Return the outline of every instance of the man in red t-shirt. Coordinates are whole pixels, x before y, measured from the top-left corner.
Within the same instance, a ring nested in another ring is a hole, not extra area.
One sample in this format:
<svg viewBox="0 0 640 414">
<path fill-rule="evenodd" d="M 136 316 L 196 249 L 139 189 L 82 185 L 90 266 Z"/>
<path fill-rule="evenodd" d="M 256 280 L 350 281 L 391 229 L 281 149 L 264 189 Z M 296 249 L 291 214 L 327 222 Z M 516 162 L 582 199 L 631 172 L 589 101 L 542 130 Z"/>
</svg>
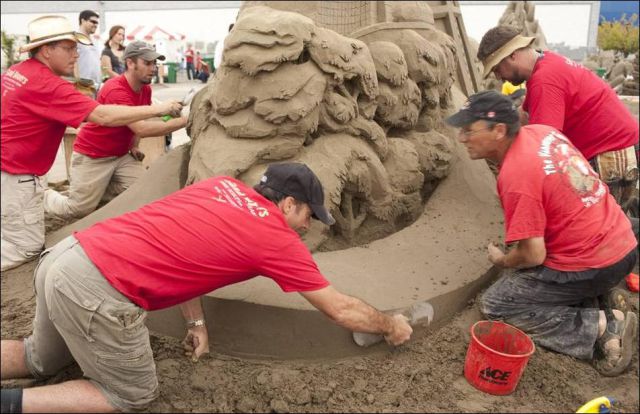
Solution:
<svg viewBox="0 0 640 414">
<path fill-rule="evenodd" d="M 297 232 L 308 230 L 311 216 L 330 226 L 335 221 L 325 207 L 322 185 L 313 172 L 303 163 L 271 164 L 254 189 L 231 177 L 216 177 L 201 181 L 130 213 L 102 222 L 68 237 L 44 253 L 35 275 L 36 311 L 33 334 L 23 341 L 2 340 L 2 379 L 35 376 L 39 378 L 51 376 L 75 360 L 80 366 L 86 379 L 69 382 L 49 391 L 48 398 L 38 399 L 40 388 L 30 388 L 22 395 L 20 390 L 3 390 L 3 397 L 31 411 L 65 412 L 70 410 L 87 412 L 128 411 L 142 409 L 158 396 L 158 385 L 148 331 L 144 324 L 146 312 L 179 304 L 188 327 L 184 345 L 195 361 L 209 350 L 207 329 L 200 296 L 224 286 L 244 281 L 260 275 L 270 278 L 285 292 L 297 292 L 339 325 L 353 331 L 382 333 L 390 344 L 400 345 L 409 339 L 412 329 L 403 315 L 386 315 L 358 299 L 338 292 L 323 276 Z"/>
<path fill-rule="evenodd" d="M 621 206 L 634 217 L 638 218 L 638 211 L 630 211 L 635 199 L 634 191 L 638 181 L 638 148 L 639 132 L 638 123 L 610 86 L 591 71 L 567 58 L 550 51 L 536 51 L 530 46 L 534 38 L 521 36 L 517 30 L 509 26 L 499 26 L 488 31 L 483 37 L 478 49 L 478 58 L 483 62 L 485 78 L 492 72 L 500 79 L 509 81 L 515 85 L 527 82 L 527 91 L 523 109 L 528 113 L 529 123 L 549 125 L 562 132 L 585 157 L 609 188 L 611 193 Z"/>
<path fill-rule="evenodd" d="M 40 179 L 52 166 L 67 125 L 77 127 L 85 120 L 103 125 L 114 126 L 126 125 L 152 117 L 167 114 L 178 116 L 183 105 L 178 102 L 167 102 L 163 104 L 133 108 L 126 106 L 100 104 L 76 90 L 72 84 L 59 76 L 71 76 L 78 56 L 76 42 L 91 43 L 85 35 L 74 31 L 69 21 L 61 16 L 43 16 L 29 23 L 29 43 L 21 47 L 21 52 L 29 52 L 30 58 L 9 68 L 1 77 L 0 167 L 2 180 L 1 215 L 2 234 L 1 241 L 1 270 L 7 270 L 38 256 L 44 244 L 43 186 Z"/>
<path fill-rule="evenodd" d="M 195 56 L 195 52 L 191 44 L 187 44 L 187 49 L 185 53 L 186 66 L 186 70 L 187 74 L 189 80 L 195 79 L 195 68 L 194 64 Z"/>
<path fill-rule="evenodd" d="M 122 127 L 106 127 L 90 121 L 81 128 L 75 141 L 71 165 L 69 195 L 65 196 L 52 189 L 47 189 L 44 194 L 44 204 L 45 212 L 62 218 L 81 217 L 93 211 L 101 201 L 108 201 L 127 189 L 145 171 L 140 161 L 145 157 L 138 147 L 139 138 L 163 136 L 184 127 L 187 121 L 186 117 L 182 116 L 164 122 L 160 119 L 138 121 Z M 165 60 L 164 56 L 156 52 L 152 46 L 142 41 L 134 41 L 126 47 L 123 56 L 126 67 L 125 73 L 109 80 L 99 92 L 98 102 L 102 104 L 112 104 L 134 106 L 150 105 L 152 92 L 149 85 L 156 69 L 156 59 Z"/>
<path fill-rule="evenodd" d="M 520 128 L 518 111 L 510 98 L 492 90 L 474 94 L 458 113 L 447 119 L 447 123 L 460 128 L 459 141 L 465 145 L 472 159 L 491 159 L 500 165 L 497 187 L 505 218 L 505 243 L 516 243 L 506 254 L 493 244 L 488 245 L 489 260 L 497 266 L 517 269 L 511 274 L 506 274 L 486 291 L 481 300 L 481 311 L 490 319 L 502 319 L 526 332 L 542 346 L 582 359 L 592 359 L 596 349 L 595 368 L 604 375 L 615 376 L 623 372 L 631 362 L 638 322 L 635 313 L 579 306 L 585 301 L 607 293 L 631 271 L 638 257 L 637 245 L 628 219 L 584 157 L 565 136 L 554 128 L 544 125 L 530 125 Z"/>
</svg>

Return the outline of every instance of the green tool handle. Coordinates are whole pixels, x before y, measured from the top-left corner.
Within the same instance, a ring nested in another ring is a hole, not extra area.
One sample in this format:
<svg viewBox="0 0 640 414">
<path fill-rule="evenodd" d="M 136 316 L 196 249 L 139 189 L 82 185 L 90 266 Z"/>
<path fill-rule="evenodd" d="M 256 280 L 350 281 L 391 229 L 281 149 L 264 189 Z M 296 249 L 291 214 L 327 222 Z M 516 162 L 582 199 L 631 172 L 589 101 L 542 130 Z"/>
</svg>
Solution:
<svg viewBox="0 0 640 414">
<path fill-rule="evenodd" d="M 166 122 L 174 118 L 170 115 L 164 115 L 162 118 L 163 121 Z"/>
</svg>

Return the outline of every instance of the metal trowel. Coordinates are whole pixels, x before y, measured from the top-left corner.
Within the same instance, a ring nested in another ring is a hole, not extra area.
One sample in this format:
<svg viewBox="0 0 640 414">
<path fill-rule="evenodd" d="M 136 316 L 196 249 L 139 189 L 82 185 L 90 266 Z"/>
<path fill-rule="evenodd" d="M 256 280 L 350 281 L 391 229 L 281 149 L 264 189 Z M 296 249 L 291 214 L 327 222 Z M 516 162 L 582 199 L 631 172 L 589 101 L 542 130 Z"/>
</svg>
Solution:
<svg viewBox="0 0 640 414">
<path fill-rule="evenodd" d="M 426 323 L 427 325 L 432 322 L 434 315 L 434 310 L 432 306 L 429 302 L 424 301 L 415 303 L 407 308 L 385 312 L 385 314 L 394 315 L 399 313 L 407 317 L 411 326 L 421 325 Z M 362 347 L 368 347 L 384 340 L 383 335 L 379 334 L 357 332 L 353 332 L 353 338 L 355 343 Z"/>
<path fill-rule="evenodd" d="M 191 103 L 191 101 L 195 95 L 195 93 L 196 93 L 194 88 L 191 88 L 184 97 L 181 102 L 183 106 L 184 107 L 185 107 Z M 173 118 L 171 115 L 163 115 L 162 120 L 166 122 L 167 121 Z"/>
</svg>

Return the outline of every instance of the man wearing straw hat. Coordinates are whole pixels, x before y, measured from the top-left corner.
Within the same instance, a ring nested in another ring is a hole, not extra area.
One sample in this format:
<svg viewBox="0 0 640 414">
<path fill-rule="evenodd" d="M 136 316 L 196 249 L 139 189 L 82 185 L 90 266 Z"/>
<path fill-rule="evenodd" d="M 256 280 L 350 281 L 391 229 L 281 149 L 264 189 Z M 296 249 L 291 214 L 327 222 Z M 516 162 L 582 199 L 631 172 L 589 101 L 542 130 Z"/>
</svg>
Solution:
<svg viewBox="0 0 640 414">
<path fill-rule="evenodd" d="M 522 107 L 528 113 L 529 123 L 549 125 L 563 133 L 584 156 L 609 187 L 612 195 L 625 211 L 630 209 L 633 199 L 633 191 L 638 179 L 638 148 L 639 130 L 637 122 L 609 85 L 588 69 L 554 52 L 534 50 L 531 45 L 535 38 L 521 36 L 517 30 L 509 26 L 498 26 L 488 31 L 481 40 L 477 55 L 484 65 L 484 78 L 493 72 L 497 78 L 508 81 L 515 85 L 527 82 L 527 93 Z M 638 211 L 631 214 L 637 218 Z"/>
<path fill-rule="evenodd" d="M 510 98 L 491 90 L 472 95 L 458 113 L 447 119 L 447 123 L 460 128 L 459 141 L 465 145 L 471 159 L 490 159 L 500 164 L 497 189 L 504 212 L 505 242 L 515 246 L 505 254 L 493 244 L 488 245 L 489 260 L 497 266 L 516 269 L 513 273 L 507 273 L 486 291 L 481 300 L 480 309 L 489 319 L 500 319 L 523 330 L 542 346 L 581 359 L 593 359 L 595 368 L 604 376 L 620 375 L 631 363 L 638 323 L 635 313 L 579 306 L 585 301 L 606 293 L 619 283 L 633 268 L 638 257 L 637 246 L 629 220 L 584 157 L 561 132 L 547 125 L 529 125 L 521 128 L 518 111 Z"/>
<path fill-rule="evenodd" d="M 11 269 L 39 255 L 44 245 L 44 231 L 43 186 L 40 177 L 47 173 L 53 164 L 67 125 L 78 127 L 84 120 L 107 126 L 123 126 L 138 121 L 167 114 L 177 117 L 182 109 L 181 102 L 166 102 L 161 104 L 135 107 L 116 105 L 102 105 L 77 91 L 71 83 L 60 76 L 72 76 L 78 55 L 77 43 L 91 44 L 90 39 L 86 35 L 74 31 L 69 21 L 61 16 L 43 16 L 29 23 L 29 43 L 20 48 L 20 52 L 29 52 L 30 58 L 9 68 L 1 77 L 1 165 L 1 270 Z"/>
</svg>

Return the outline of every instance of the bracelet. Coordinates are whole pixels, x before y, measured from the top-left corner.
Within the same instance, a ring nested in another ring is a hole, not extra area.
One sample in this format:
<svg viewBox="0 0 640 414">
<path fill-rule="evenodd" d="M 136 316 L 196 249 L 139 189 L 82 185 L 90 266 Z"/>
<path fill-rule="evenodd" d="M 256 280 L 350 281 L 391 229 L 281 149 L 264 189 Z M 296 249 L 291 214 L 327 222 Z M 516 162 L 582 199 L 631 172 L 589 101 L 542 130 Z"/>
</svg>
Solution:
<svg viewBox="0 0 640 414">
<path fill-rule="evenodd" d="M 190 328 L 201 326 L 204 326 L 205 324 L 205 320 L 201 318 L 202 319 L 191 320 L 187 321 L 187 327 Z"/>
</svg>

